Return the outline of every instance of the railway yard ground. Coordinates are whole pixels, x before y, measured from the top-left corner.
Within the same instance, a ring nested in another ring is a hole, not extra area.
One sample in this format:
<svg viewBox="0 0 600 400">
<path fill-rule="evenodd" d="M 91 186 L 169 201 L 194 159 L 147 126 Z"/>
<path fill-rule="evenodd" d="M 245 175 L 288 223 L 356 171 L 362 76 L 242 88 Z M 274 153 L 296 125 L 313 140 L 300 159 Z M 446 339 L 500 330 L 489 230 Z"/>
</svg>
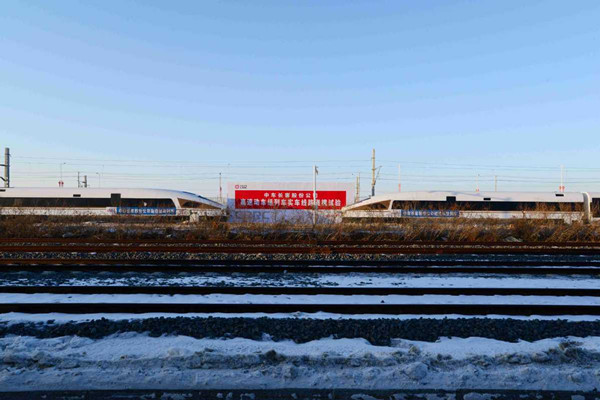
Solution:
<svg viewBox="0 0 600 400">
<path fill-rule="evenodd" d="M 204 224 L 69 221 L 65 223 L 27 219 L 19 232 L 13 219 L 0 221 L 0 398 L 118 398 L 301 399 L 514 399 L 543 398 L 581 400 L 600 397 L 600 238 L 598 225 L 560 224 L 548 221 L 486 222 L 432 221 L 408 224 L 305 227 Z"/>
</svg>

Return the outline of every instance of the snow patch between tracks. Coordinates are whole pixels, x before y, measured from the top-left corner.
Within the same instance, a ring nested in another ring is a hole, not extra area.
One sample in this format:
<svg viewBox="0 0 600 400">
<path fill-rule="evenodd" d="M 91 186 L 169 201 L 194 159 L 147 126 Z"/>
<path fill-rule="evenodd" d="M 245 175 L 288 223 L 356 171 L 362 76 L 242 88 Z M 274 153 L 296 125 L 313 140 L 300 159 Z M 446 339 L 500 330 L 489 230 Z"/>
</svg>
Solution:
<svg viewBox="0 0 600 400">
<path fill-rule="evenodd" d="M 141 334 L 127 333 L 96 340 L 72 336 L 48 339 L 12 336 L 0 339 L 1 362 L 0 387 L 11 390 L 59 389 L 176 389 L 347 388 L 374 389 L 508 389 L 591 390 L 600 388 L 600 337 L 547 339 L 535 342 L 510 343 L 481 338 L 447 338 L 434 343 L 399 340 L 394 340 L 392 346 L 374 346 L 362 339 L 325 339 L 299 344 L 289 341 L 274 342 L 266 338 L 262 341 L 237 338 L 229 339 L 196 339 L 184 336 L 169 336 L 154 338 Z"/>
<path fill-rule="evenodd" d="M 101 313 L 89 314 L 43 313 L 35 314 L 11 312 L 11 313 L 0 314 L 0 322 L 8 325 L 27 322 L 45 323 L 50 320 L 57 324 L 73 322 L 86 322 L 100 319 L 104 319 L 117 321 L 122 320 L 137 320 L 162 317 L 167 318 L 183 317 L 190 318 L 206 318 L 210 317 L 219 318 L 259 318 L 282 319 L 292 318 L 297 319 L 314 319 L 323 320 L 327 319 L 344 320 L 386 319 L 407 320 L 420 318 L 435 319 L 470 319 L 474 318 L 526 320 L 563 320 L 572 322 L 589 321 L 600 321 L 600 316 L 590 315 L 567 315 L 545 316 L 541 315 L 521 316 L 512 316 L 488 314 L 479 316 L 475 315 L 446 314 L 436 315 L 414 314 L 403 314 L 399 315 L 389 314 L 341 314 L 321 312 L 311 313 L 296 312 L 292 313 L 187 313 L 183 314 L 173 313 L 145 313 L 139 314 L 123 313 L 105 314 Z"/>
</svg>

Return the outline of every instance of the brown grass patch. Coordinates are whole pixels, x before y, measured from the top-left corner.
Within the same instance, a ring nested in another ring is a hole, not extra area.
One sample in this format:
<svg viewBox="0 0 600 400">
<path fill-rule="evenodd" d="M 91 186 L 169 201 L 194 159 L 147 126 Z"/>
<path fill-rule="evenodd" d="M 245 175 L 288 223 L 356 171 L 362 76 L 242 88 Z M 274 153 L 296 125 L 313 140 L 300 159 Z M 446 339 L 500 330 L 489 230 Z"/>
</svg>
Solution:
<svg viewBox="0 0 600 400">
<path fill-rule="evenodd" d="M 505 220 L 483 219 L 439 218 L 408 219 L 393 223 L 379 222 L 347 222 L 336 224 L 301 225 L 283 221 L 272 224 L 248 223 L 229 223 L 213 220 L 208 220 L 193 224 L 173 217 L 60 217 L 14 216 L 0 218 L 0 238 L 58 238 L 65 237 L 123 239 L 142 239 L 146 238 L 165 239 L 173 238 L 182 239 L 242 239 L 303 240 L 329 240 L 348 239 L 374 241 L 381 240 L 422 241 L 477 241 L 486 242 L 514 240 L 547 242 L 582 241 L 600 241 L 600 224 L 567 223 L 548 219 L 521 219 Z"/>
</svg>

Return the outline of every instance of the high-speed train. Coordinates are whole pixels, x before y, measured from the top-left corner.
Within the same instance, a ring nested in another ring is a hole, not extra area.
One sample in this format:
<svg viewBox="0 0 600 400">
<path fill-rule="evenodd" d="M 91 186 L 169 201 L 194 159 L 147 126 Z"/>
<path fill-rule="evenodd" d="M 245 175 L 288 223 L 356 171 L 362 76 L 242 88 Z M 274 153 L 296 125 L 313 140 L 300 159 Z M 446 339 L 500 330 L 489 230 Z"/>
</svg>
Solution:
<svg viewBox="0 0 600 400">
<path fill-rule="evenodd" d="M 173 190 L 158 189 L 112 188 L 0 188 L 0 215 L 53 215 L 57 216 L 80 215 L 122 215 L 222 217 L 225 213 L 225 208 L 222 204 L 192 193 Z"/>
<path fill-rule="evenodd" d="M 405 218 L 490 218 L 501 219 L 518 218 L 563 220 L 567 222 L 580 221 L 590 221 L 595 218 L 600 218 L 600 193 L 574 192 L 569 193 L 555 192 L 471 192 L 449 191 L 420 191 L 418 192 L 401 192 L 376 196 L 346 207 L 342 210 L 343 220 L 395 220 Z"/>
</svg>

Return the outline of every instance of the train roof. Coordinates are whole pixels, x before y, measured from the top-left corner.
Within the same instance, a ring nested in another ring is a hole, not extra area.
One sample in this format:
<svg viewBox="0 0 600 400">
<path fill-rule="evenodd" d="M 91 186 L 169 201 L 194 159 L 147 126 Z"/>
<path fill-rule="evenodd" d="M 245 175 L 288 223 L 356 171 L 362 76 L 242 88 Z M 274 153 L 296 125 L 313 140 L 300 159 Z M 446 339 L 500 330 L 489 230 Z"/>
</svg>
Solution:
<svg viewBox="0 0 600 400">
<path fill-rule="evenodd" d="M 483 192 L 461 191 L 417 191 L 413 192 L 400 192 L 378 195 L 345 207 L 344 211 L 377 203 L 397 200 L 402 201 L 446 201 L 448 197 L 456 197 L 456 201 L 494 201 L 517 202 L 583 202 L 583 194 L 580 192 L 567 192 L 563 193 L 557 192 Z M 600 197 L 600 193 L 590 193 L 590 197 Z"/>
<path fill-rule="evenodd" d="M 189 192 L 166 189 L 142 188 L 42 188 L 32 188 L 0 188 L 0 197 L 62 198 L 71 197 L 78 195 L 82 198 L 106 198 L 116 193 L 120 194 L 124 198 L 145 198 L 149 199 L 158 198 L 177 198 L 187 200 L 201 202 L 224 210 L 224 205 L 196 194 Z"/>
</svg>

